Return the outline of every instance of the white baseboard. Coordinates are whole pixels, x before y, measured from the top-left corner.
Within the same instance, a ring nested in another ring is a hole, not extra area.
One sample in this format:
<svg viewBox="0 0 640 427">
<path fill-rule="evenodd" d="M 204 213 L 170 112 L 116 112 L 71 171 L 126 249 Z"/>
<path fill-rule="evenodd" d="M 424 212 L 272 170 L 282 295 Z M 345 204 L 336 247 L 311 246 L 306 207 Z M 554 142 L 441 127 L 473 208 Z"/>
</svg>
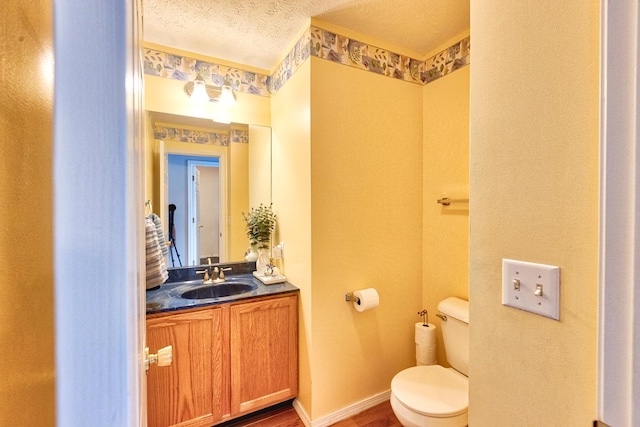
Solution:
<svg viewBox="0 0 640 427">
<path fill-rule="evenodd" d="M 390 399 L 390 390 L 388 390 L 343 408 L 337 411 L 314 420 L 311 420 L 305 410 L 299 403 L 297 399 L 294 400 L 293 407 L 296 411 L 306 427 L 327 427 L 345 419 L 347 419 L 355 415 Z"/>
<path fill-rule="evenodd" d="M 306 427 L 310 427 L 311 425 L 311 421 L 308 415 L 302 406 L 299 402 L 298 399 L 294 399 L 292 405 L 294 409 L 297 413 L 301 420 L 305 426 Z"/>
</svg>

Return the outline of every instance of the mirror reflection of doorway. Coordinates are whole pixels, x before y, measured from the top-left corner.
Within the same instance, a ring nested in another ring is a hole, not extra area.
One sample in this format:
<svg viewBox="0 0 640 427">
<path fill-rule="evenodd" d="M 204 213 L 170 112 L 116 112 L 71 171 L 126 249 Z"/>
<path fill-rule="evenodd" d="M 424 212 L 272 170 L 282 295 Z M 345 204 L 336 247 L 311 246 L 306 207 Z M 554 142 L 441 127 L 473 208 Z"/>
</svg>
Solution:
<svg viewBox="0 0 640 427">
<path fill-rule="evenodd" d="M 220 208 L 220 169 L 219 159 L 215 157 L 204 157 L 168 154 L 168 173 L 170 177 L 168 192 L 168 203 L 176 205 L 174 215 L 175 241 L 177 252 L 185 254 L 182 258 L 187 260 L 186 265 L 198 265 L 207 263 L 207 258 L 211 258 L 211 262 L 218 262 L 224 256 L 221 252 Z"/>
<path fill-rule="evenodd" d="M 189 194 L 190 218 L 188 225 L 188 237 L 190 244 L 189 253 L 195 256 L 189 258 L 189 263 L 206 264 L 209 257 L 214 264 L 220 261 L 220 219 L 219 162 L 217 158 L 209 161 L 188 160 L 188 169 L 191 177 Z"/>
</svg>

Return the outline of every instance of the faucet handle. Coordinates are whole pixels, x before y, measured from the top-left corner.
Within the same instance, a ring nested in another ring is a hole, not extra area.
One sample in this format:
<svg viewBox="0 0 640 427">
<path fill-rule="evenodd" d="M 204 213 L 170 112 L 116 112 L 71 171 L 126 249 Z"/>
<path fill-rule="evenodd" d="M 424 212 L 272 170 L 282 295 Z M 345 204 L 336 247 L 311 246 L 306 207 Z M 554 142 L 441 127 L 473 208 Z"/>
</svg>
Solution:
<svg viewBox="0 0 640 427">
<path fill-rule="evenodd" d="M 226 271 L 230 271 L 233 269 L 230 267 L 226 267 L 228 268 L 220 268 L 220 273 L 219 271 L 218 278 L 222 281 L 226 280 L 225 279 L 225 275 L 224 272 Z"/>
<path fill-rule="evenodd" d="M 205 282 L 211 279 L 210 278 L 208 270 L 204 270 L 200 271 L 195 271 L 196 274 L 204 274 L 203 281 L 204 282 Z"/>
</svg>

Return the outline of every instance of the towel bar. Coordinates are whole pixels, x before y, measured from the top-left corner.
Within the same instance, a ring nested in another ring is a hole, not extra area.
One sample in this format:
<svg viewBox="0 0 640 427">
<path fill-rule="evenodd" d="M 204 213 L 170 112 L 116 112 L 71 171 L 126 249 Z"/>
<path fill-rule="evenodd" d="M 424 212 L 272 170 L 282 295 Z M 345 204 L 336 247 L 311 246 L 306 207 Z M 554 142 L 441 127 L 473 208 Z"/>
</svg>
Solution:
<svg viewBox="0 0 640 427">
<path fill-rule="evenodd" d="M 445 198 L 437 199 L 437 203 L 441 204 L 444 206 L 448 206 L 452 203 L 468 203 L 470 199 L 452 199 L 448 197 Z"/>
</svg>

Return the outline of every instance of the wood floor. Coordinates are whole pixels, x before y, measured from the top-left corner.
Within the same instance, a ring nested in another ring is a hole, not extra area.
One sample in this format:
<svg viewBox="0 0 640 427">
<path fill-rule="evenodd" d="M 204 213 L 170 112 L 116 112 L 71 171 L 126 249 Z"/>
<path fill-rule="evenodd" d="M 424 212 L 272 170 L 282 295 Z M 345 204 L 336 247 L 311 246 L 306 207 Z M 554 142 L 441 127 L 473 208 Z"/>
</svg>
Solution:
<svg viewBox="0 0 640 427">
<path fill-rule="evenodd" d="M 290 401 L 285 403 L 220 425 L 218 427 L 304 427 L 303 423 L 292 406 Z M 395 416 L 388 401 L 371 408 L 350 418 L 334 424 L 330 427 L 401 427 L 401 425 Z"/>
<path fill-rule="evenodd" d="M 386 401 L 348 419 L 338 422 L 331 427 L 401 427 L 400 423 L 394 414 L 389 401 Z"/>
</svg>

